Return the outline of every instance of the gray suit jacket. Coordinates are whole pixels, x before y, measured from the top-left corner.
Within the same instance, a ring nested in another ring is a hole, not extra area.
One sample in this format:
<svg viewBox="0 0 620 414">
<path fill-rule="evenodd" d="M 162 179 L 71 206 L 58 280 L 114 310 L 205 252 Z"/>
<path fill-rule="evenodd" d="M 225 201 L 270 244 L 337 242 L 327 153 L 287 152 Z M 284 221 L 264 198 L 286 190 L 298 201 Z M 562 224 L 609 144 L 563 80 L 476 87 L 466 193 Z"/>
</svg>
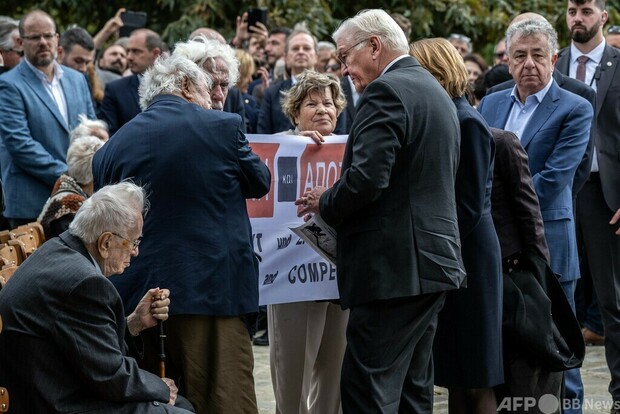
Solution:
<svg viewBox="0 0 620 414">
<path fill-rule="evenodd" d="M 620 50 L 606 45 L 597 74 L 597 95 L 595 115 L 597 126 L 597 134 L 595 138 L 595 145 L 600 174 L 601 183 L 605 200 L 610 210 L 615 212 L 620 206 L 620 81 Z M 564 48 L 559 53 L 555 68 L 568 76 L 570 59 L 570 48 Z"/>
<path fill-rule="evenodd" d="M 394 64 L 389 70 L 366 87 L 358 103 L 357 114 L 347 141 L 343 158 L 341 178 L 320 198 L 320 213 L 327 223 L 337 227 L 338 233 L 337 261 L 339 290 L 342 306 L 346 308 L 376 300 L 413 296 L 459 288 L 466 276 L 461 257 L 454 188 L 459 156 L 460 131 L 455 106 L 438 82 L 412 57 L 405 57 Z"/>
<path fill-rule="evenodd" d="M 86 249 L 79 239 L 66 232 L 57 237 L 49 240 L 18 269 L 0 293 L 0 313 L 4 325 L 0 337 L 0 383 L 9 389 L 11 401 L 11 414 L 61 412 L 120 413 L 184 411 L 167 405 L 170 390 L 161 379 L 139 368 L 135 360 L 126 356 L 127 346 L 125 342 L 126 322 L 121 298 L 111 282 L 98 271 Z"/>
</svg>

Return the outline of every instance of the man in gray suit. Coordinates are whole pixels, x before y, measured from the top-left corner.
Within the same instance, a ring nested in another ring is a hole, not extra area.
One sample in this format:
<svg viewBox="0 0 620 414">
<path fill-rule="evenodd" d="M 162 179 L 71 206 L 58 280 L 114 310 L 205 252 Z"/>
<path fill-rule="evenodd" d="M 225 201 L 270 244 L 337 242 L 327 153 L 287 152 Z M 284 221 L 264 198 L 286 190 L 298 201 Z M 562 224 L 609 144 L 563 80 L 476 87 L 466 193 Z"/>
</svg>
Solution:
<svg viewBox="0 0 620 414">
<path fill-rule="evenodd" d="M 556 65 L 557 69 L 566 75 L 581 80 L 595 89 L 597 94 L 595 116 L 597 125 L 592 166 L 589 179 L 577 196 L 576 209 L 576 224 L 582 262 L 587 262 L 599 303 L 604 330 L 606 358 L 611 375 L 609 389 L 614 402 L 613 412 L 620 412 L 620 306 L 620 240 L 615 235 L 616 227 L 609 224 L 610 217 L 620 208 L 620 159 L 618 155 L 620 142 L 620 51 L 606 44 L 603 34 L 603 28 L 608 19 L 604 0 L 568 0 L 566 19 L 573 43 L 560 51 Z"/>
<path fill-rule="evenodd" d="M 0 293 L 0 383 L 10 391 L 11 413 L 76 412 L 102 413 L 189 413 L 178 405 L 192 408 L 188 401 L 177 395 L 177 388 L 171 379 L 161 378 L 140 369 L 136 361 L 128 356 L 124 337 L 134 336 L 168 318 L 169 289 L 151 288 L 129 316 L 125 319 L 122 299 L 107 277 L 124 272 L 132 257 L 137 256 L 143 223 L 142 214 L 146 203 L 144 190 L 132 183 L 124 182 L 103 188 L 84 202 L 67 231 L 47 242 L 20 266 Z"/>
<path fill-rule="evenodd" d="M 329 189 L 316 187 L 296 201 L 300 214 L 317 213 L 338 231 L 337 260 L 339 293 L 343 309 L 351 308 L 347 329 L 347 348 L 343 363 L 341 383 L 343 413 L 432 413 L 433 388 L 432 345 L 439 311 L 443 304 L 446 290 L 459 288 L 464 283 L 465 273 L 461 258 L 454 187 L 459 155 L 460 130 L 454 105 L 439 83 L 410 55 L 408 42 L 402 30 L 388 14 L 381 10 L 367 10 L 343 22 L 333 35 L 343 67 L 343 76 L 350 76 L 360 96 L 356 116 L 345 148 L 340 179 Z"/>
</svg>

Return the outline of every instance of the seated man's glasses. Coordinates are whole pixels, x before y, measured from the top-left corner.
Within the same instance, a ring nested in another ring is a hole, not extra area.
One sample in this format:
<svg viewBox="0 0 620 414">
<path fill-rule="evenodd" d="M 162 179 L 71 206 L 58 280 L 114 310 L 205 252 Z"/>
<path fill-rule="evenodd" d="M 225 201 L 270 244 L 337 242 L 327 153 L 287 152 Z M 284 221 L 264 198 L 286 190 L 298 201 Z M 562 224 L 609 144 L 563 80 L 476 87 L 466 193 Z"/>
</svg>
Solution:
<svg viewBox="0 0 620 414">
<path fill-rule="evenodd" d="M 141 239 L 131 240 L 128 239 L 116 233 L 112 232 L 109 232 L 112 234 L 130 243 L 132 247 L 132 251 L 133 250 L 137 249 L 141 242 Z"/>
</svg>

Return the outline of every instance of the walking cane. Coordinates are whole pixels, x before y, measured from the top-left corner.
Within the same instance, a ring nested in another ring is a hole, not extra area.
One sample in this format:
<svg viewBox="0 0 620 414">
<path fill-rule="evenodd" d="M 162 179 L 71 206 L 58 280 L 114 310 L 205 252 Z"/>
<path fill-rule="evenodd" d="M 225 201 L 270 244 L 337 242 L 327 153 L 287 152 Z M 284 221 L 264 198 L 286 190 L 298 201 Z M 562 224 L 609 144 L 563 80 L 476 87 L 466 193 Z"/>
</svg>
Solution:
<svg viewBox="0 0 620 414">
<path fill-rule="evenodd" d="M 165 378 L 165 361 L 166 357 L 165 352 L 165 337 L 163 325 L 163 321 L 159 319 L 158 323 L 159 337 L 159 355 L 160 359 L 159 372 L 160 378 Z M 157 299 L 161 300 L 162 296 L 160 295 Z"/>
<path fill-rule="evenodd" d="M 164 345 L 165 345 L 165 337 L 163 326 L 163 321 L 159 319 L 158 323 L 159 333 L 159 355 L 160 359 L 159 372 L 160 377 L 163 378 L 165 377 L 165 360 L 166 358 Z"/>
</svg>

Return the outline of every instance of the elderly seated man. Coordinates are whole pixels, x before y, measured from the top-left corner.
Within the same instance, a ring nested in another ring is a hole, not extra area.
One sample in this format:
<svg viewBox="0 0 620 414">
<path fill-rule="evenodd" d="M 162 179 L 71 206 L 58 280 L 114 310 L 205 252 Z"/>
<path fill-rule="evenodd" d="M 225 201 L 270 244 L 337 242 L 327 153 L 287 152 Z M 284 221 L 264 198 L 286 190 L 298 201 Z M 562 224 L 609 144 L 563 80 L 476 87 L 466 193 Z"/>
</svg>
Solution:
<svg viewBox="0 0 620 414">
<path fill-rule="evenodd" d="M 47 242 L 22 264 L 0 293 L 0 383 L 10 391 L 11 413 L 76 412 L 101 413 L 186 413 L 191 412 L 178 406 L 192 407 L 188 401 L 177 395 L 177 388 L 171 379 L 158 377 L 139 368 L 136 360 L 127 356 L 126 336 L 134 336 L 168 318 L 169 290 L 156 287 L 148 290 L 133 312 L 126 319 L 121 298 L 108 277 L 123 272 L 138 252 L 146 200 L 144 190 L 129 181 L 103 188 L 85 201 L 67 231 Z"/>
</svg>

